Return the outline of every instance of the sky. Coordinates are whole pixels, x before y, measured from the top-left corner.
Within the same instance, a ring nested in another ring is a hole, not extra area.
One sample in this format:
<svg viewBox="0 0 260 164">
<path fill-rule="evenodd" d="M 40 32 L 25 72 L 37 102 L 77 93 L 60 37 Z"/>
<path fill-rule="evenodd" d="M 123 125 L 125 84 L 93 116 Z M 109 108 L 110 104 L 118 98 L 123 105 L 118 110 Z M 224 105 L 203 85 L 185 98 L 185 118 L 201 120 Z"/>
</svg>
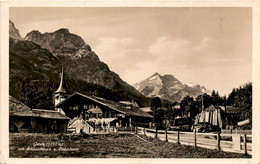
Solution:
<svg viewBox="0 0 260 164">
<path fill-rule="evenodd" d="M 118 74 L 125 81 L 132 85 L 152 75 L 157 72 L 162 75 L 171 74 L 183 83 L 191 83 L 203 85 L 209 90 L 216 90 L 222 95 L 228 95 L 233 89 L 252 81 L 252 12 L 251 8 L 207 7 L 202 8 L 196 7 L 114 7 L 86 7 L 75 8 L 69 7 L 63 8 L 51 7 L 47 8 L 39 7 L 14 7 L 10 9 L 10 19 L 19 30 L 22 37 L 33 30 L 38 30 L 42 33 L 49 32 L 53 32 L 61 28 L 68 28 L 70 32 L 80 36 L 96 53 L 101 61 L 105 62 L 111 70 Z"/>
</svg>

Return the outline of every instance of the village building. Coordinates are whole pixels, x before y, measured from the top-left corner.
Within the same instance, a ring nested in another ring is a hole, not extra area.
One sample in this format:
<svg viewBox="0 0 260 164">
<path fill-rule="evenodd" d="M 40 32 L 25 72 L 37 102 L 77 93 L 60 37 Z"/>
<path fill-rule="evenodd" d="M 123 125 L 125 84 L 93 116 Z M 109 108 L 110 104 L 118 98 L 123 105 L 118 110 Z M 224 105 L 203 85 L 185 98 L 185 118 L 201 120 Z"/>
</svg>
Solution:
<svg viewBox="0 0 260 164">
<path fill-rule="evenodd" d="M 80 118 L 84 120 L 90 121 L 100 124 L 109 124 L 113 126 L 124 126 L 128 127 L 133 125 L 136 123 L 147 123 L 152 122 L 153 116 L 141 110 L 137 107 L 128 108 L 123 104 L 113 101 L 104 99 L 100 97 L 94 96 L 85 95 L 77 92 L 69 96 L 67 99 L 66 99 L 55 106 L 57 108 L 61 108 L 69 118 L 74 119 Z"/>
<path fill-rule="evenodd" d="M 67 125 L 69 121 L 69 118 L 61 113 L 53 110 L 32 109 L 27 106 L 13 97 L 9 95 L 9 131 L 12 132 L 22 132 L 43 133 L 62 133 L 66 132 L 67 128 Z"/>
<path fill-rule="evenodd" d="M 195 120 L 194 125 L 203 124 L 215 126 L 220 128 L 221 130 L 223 127 L 223 122 L 224 114 L 223 110 L 219 107 L 218 106 L 210 105 L 209 107 L 201 111 L 195 118 Z"/>
<path fill-rule="evenodd" d="M 239 108 L 232 106 L 219 106 L 225 113 L 225 119 L 226 129 L 233 129 L 237 124 L 238 118 L 236 116 L 237 112 L 238 114 Z"/>
<path fill-rule="evenodd" d="M 77 132 L 86 130 L 90 128 L 94 128 L 96 126 L 117 126 L 122 127 L 120 126 L 128 127 L 136 125 L 136 123 L 147 123 L 152 122 L 153 116 L 139 109 L 139 107 L 137 103 L 133 101 L 132 102 L 126 101 L 114 102 L 116 101 L 107 100 L 103 98 L 91 95 L 91 96 L 76 92 L 68 96 L 64 75 L 64 72 L 62 68 L 61 79 L 59 87 L 55 93 L 55 99 L 54 97 L 56 111 L 62 112 L 66 113 L 64 114 L 71 119 L 68 128 L 71 129 L 75 128 Z"/>
</svg>

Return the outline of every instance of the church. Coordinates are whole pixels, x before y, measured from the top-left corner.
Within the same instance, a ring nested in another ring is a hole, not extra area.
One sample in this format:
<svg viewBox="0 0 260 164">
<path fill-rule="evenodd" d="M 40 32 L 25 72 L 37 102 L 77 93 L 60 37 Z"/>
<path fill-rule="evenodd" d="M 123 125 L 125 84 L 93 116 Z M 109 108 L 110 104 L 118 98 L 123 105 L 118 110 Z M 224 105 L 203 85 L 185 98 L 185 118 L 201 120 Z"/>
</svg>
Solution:
<svg viewBox="0 0 260 164">
<path fill-rule="evenodd" d="M 55 110 L 60 112 L 64 114 L 71 119 L 69 123 L 68 128 L 76 128 L 76 132 L 83 131 L 89 128 L 93 128 L 93 126 L 110 126 L 129 127 L 139 125 L 143 123 L 148 123 L 152 122 L 153 116 L 141 110 L 138 105 L 132 105 L 137 103 L 132 102 L 126 103 L 125 101 L 117 102 L 109 100 L 99 97 L 91 95 L 87 95 L 80 93 L 76 92 L 70 95 L 68 93 L 64 73 L 63 67 L 62 70 L 60 80 L 60 84 L 58 88 L 55 92 L 54 101 L 55 106 Z"/>
</svg>

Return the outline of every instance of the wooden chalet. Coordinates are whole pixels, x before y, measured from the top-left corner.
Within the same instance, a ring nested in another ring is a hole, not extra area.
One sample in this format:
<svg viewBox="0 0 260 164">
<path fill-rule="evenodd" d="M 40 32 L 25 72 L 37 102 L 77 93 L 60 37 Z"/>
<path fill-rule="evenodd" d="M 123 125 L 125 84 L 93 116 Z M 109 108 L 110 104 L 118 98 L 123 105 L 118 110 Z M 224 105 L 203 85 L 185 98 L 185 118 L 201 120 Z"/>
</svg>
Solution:
<svg viewBox="0 0 260 164">
<path fill-rule="evenodd" d="M 225 118 L 226 128 L 228 128 L 229 130 L 229 128 L 233 129 L 235 125 L 236 126 L 238 122 L 238 120 L 237 116 L 236 116 L 239 111 L 239 108 L 233 106 L 227 105 L 229 106 L 220 106 L 220 107 L 225 113 Z"/>
<path fill-rule="evenodd" d="M 77 92 L 71 95 L 66 99 L 57 104 L 55 107 L 58 108 L 62 109 L 69 118 L 73 119 L 77 118 L 81 118 L 84 120 L 101 120 L 99 119 L 108 120 L 112 120 L 114 121 L 109 124 L 111 125 L 126 126 L 131 126 L 133 122 L 134 124 L 135 122 L 142 123 L 147 123 L 152 122 L 153 116 L 143 111 L 138 107 L 132 106 L 132 108 L 127 107 L 126 105 L 121 103 L 109 100 L 94 96 L 85 95 Z"/>
<path fill-rule="evenodd" d="M 61 133 L 66 132 L 67 128 L 67 125 L 69 121 L 69 118 L 59 112 L 53 110 L 31 109 L 27 106 L 11 96 L 9 96 L 9 131 L 12 132 L 23 132 L 44 133 Z"/>
</svg>

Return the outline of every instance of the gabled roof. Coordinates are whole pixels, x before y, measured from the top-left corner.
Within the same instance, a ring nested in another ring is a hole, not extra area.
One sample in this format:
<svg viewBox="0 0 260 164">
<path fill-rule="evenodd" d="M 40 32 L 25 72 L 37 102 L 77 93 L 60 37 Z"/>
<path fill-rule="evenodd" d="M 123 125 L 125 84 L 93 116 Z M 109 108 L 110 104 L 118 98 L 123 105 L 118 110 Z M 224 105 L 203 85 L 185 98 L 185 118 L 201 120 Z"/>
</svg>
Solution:
<svg viewBox="0 0 260 164">
<path fill-rule="evenodd" d="M 18 100 L 11 96 L 9 96 L 9 115 L 23 116 L 27 116 L 32 115 L 31 109 L 27 106 Z"/>
<path fill-rule="evenodd" d="M 209 107 L 204 110 L 207 111 L 211 111 L 220 110 L 221 108 L 217 106 L 211 105 Z"/>
<path fill-rule="evenodd" d="M 12 116 L 20 116 L 37 117 L 45 118 L 56 119 L 69 119 L 68 117 L 64 115 L 59 112 L 52 110 L 33 109 L 30 108 L 18 100 L 11 96 L 9 96 L 9 115 Z"/>
<path fill-rule="evenodd" d="M 82 102 L 85 99 L 93 101 L 101 105 L 109 108 L 123 114 L 131 116 L 147 117 L 151 118 L 154 117 L 145 112 L 144 112 L 138 108 L 137 107 L 133 107 L 133 110 L 126 108 L 125 105 L 118 102 L 113 101 L 104 99 L 100 97 L 92 96 L 85 95 L 77 92 L 71 95 L 66 99 L 61 102 L 54 107 L 59 108 L 61 108 L 72 103 L 73 100 L 80 101 L 79 99 L 83 99 Z"/>
<path fill-rule="evenodd" d="M 34 112 L 34 117 L 48 118 L 57 119 L 70 119 L 70 118 L 57 111 L 51 110 L 36 109 L 32 109 L 33 114 Z"/>
</svg>

